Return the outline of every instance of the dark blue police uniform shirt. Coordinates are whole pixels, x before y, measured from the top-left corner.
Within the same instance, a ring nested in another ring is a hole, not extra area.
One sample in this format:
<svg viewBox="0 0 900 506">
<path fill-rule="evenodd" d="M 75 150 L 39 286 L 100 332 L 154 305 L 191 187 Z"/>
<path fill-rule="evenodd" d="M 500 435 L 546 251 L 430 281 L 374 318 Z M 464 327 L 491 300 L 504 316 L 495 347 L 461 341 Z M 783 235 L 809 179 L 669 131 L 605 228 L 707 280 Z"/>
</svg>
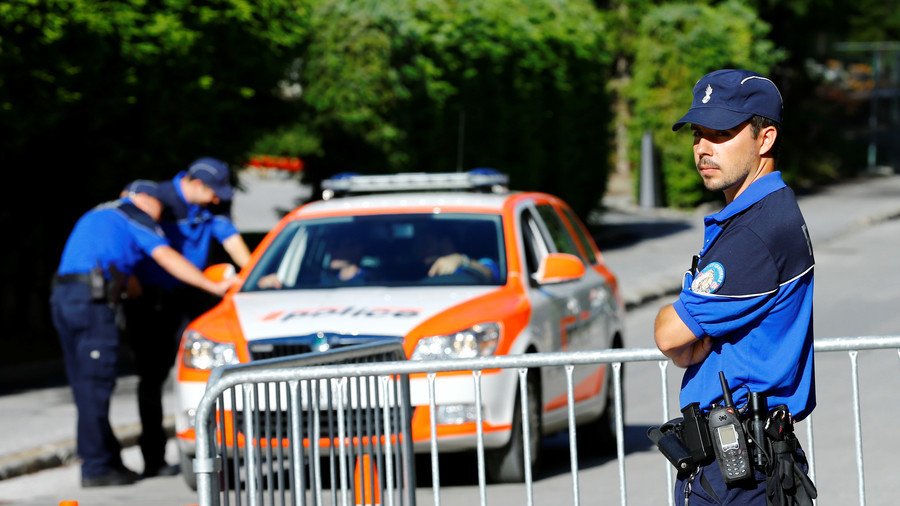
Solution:
<svg viewBox="0 0 900 506">
<path fill-rule="evenodd" d="M 128 275 L 132 273 L 135 265 L 143 258 L 155 263 L 150 256 L 153 250 L 168 243 L 161 228 L 150 216 L 136 207 L 129 198 L 122 199 L 101 204 L 84 214 L 76 223 L 66 242 L 57 271 L 61 275 L 86 273 L 98 265 L 102 267 L 109 279 L 109 266 L 113 265 L 122 273 Z"/>
<path fill-rule="evenodd" d="M 681 390 L 681 407 L 696 401 L 704 409 L 724 398 L 717 373 L 723 371 L 729 383 L 735 403 L 739 407 L 746 403 L 749 391 L 766 393 L 770 407 L 785 403 L 797 421 L 803 419 L 815 406 L 813 350 L 813 317 L 814 257 L 807 228 L 793 192 L 783 181 L 779 171 L 758 179 L 721 211 L 705 218 L 705 239 L 696 271 L 685 274 L 683 288 L 673 309 L 698 338 L 709 336 L 713 339 L 712 352 L 703 362 L 686 368 Z"/>
<path fill-rule="evenodd" d="M 221 243 L 233 235 L 239 233 L 228 215 L 214 214 L 203 206 L 188 203 L 181 190 L 180 182 L 187 174 L 183 170 L 171 180 L 159 183 L 160 198 L 164 207 L 160 223 L 171 245 L 200 270 L 206 267 L 211 241 L 215 240 Z M 136 273 L 142 284 L 153 285 L 169 288 L 177 287 L 181 282 L 163 270 L 155 261 L 140 262 L 136 269 Z"/>
</svg>

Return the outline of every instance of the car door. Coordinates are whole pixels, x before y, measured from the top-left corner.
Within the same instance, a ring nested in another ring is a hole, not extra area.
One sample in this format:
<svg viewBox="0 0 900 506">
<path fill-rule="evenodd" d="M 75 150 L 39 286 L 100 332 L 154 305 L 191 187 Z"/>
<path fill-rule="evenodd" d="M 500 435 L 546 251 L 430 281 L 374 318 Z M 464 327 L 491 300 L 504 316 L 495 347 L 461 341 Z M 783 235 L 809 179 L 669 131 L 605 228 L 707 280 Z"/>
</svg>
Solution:
<svg viewBox="0 0 900 506">
<path fill-rule="evenodd" d="M 597 284 L 596 274 L 589 268 L 581 279 L 556 284 L 539 284 L 535 278 L 541 262 L 549 253 L 569 253 L 581 258 L 574 241 L 554 208 L 547 202 L 538 201 L 522 209 L 519 214 L 519 226 L 523 244 L 524 264 L 528 277 L 528 295 L 532 310 L 530 325 L 530 333 L 540 352 L 588 350 L 591 343 L 590 334 L 593 323 L 590 310 L 591 288 Z M 547 367 L 541 369 L 542 389 L 542 401 L 545 412 L 544 428 L 550 430 L 559 423 L 566 423 L 566 380 L 564 367 Z M 580 390 L 591 389 L 591 385 L 587 385 L 597 368 L 583 366 L 575 369 L 574 383 Z"/>
</svg>

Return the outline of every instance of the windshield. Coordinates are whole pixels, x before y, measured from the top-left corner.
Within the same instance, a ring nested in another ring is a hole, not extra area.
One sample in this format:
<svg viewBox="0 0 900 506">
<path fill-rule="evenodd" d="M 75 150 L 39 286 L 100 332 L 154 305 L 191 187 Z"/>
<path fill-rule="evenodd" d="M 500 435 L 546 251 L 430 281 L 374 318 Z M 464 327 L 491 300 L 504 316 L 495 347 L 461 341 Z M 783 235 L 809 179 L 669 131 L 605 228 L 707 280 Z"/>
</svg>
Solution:
<svg viewBox="0 0 900 506">
<path fill-rule="evenodd" d="M 269 246 L 248 277 L 242 291 L 289 289 L 313 289 L 351 286 L 493 285 L 503 285 L 506 279 L 505 255 L 500 217 L 495 215 L 441 213 L 358 216 L 297 221 L 287 225 Z"/>
</svg>

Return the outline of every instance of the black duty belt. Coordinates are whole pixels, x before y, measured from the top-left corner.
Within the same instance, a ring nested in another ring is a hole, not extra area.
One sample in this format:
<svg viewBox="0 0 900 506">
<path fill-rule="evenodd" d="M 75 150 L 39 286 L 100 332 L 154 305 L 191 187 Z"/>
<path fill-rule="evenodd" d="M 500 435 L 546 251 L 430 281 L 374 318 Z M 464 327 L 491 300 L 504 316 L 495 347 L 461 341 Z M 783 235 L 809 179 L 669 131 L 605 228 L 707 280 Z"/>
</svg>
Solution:
<svg viewBox="0 0 900 506">
<path fill-rule="evenodd" d="M 79 273 L 73 274 L 55 275 L 53 279 L 54 283 L 61 284 L 73 284 L 78 283 L 90 285 L 91 284 L 90 277 L 89 273 Z"/>
</svg>

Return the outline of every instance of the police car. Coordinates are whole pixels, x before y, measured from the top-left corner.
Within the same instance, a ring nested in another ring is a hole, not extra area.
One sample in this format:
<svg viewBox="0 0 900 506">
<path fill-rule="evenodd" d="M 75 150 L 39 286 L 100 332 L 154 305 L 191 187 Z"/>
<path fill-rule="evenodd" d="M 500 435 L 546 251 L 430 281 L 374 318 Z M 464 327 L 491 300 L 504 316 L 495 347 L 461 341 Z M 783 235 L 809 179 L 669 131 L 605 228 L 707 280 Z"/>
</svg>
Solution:
<svg viewBox="0 0 900 506">
<path fill-rule="evenodd" d="M 191 323 L 184 333 L 178 358 L 175 390 L 178 408 L 175 429 L 184 464 L 194 455 L 193 417 L 211 370 L 216 366 L 310 352 L 384 339 L 402 338 L 407 358 L 420 361 L 487 356 L 619 348 L 623 345 L 623 305 L 614 276 L 582 222 L 562 199 L 542 192 L 507 191 L 507 175 L 479 169 L 457 173 L 413 173 L 379 176 L 347 176 L 324 181 L 323 199 L 303 205 L 286 215 L 263 239 L 240 274 L 240 283 L 214 308 Z M 518 376 L 515 370 L 495 370 L 482 373 L 483 429 L 488 478 L 496 482 L 524 481 Z M 615 449 L 615 420 L 611 375 L 606 365 L 578 366 L 574 372 L 575 420 L 589 429 L 579 431 L 579 439 L 592 448 Z M 435 384 L 437 441 L 442 452 L 476 449 L 476 414 L 471 374 L 440 373 Z M 568 428 L 565 369 L 548 367 L 528 373 L 529 413 L 532 465 L 539 459 L 541 436 Z M 417 453 L 430 451 L 429 388 L 424 376 L 411 377 L 412 431 Z"/>
</svg>

